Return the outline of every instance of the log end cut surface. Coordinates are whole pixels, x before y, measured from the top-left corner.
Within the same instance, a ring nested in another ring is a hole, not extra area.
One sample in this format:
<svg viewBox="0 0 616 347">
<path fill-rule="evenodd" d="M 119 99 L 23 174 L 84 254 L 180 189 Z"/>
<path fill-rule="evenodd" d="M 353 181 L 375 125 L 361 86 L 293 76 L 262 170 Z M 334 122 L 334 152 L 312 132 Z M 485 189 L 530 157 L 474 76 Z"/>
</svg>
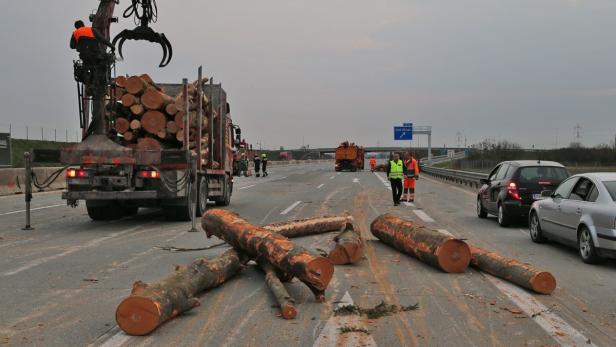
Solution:
<svg viewBox="0 0 616 347">
<path fill-rule="evenodd" d="M 531 278 L 530 283 L 534 291 L 541 294 L 551 294 L 555 290 L 556 286 L 556 279 L 551 273 L 547 272 L 539 272 Z"/>
<path fill-rule="evenodd" d="M 359 244 L 354 244 L 349 243 L 345 244 L 339 244 L 329 253 L 328 258 L 334 265 L 343 265 L 355 263 L 361 260 L 364 254 L 363 247 Z"/>
<path fill-rule="evenodd" d="M 282 307 L 281 308 L 281 313 L 282 317 L 288 320 L 294 319 L 296 317 L 297 313 L 296 308 L 290 305 L 286 305 Z"/>
<path fill-rule="evenodd" d="M 306 263 L 306 269 L 309 276 L 316 280 L 310 282 L 314 287 L 320 290 L 325 290 L 327 287 L 333 276 L 334 270 L 334 266 L 331 261 L 327 258 L 321 257 L 317 257 Z"/>
<path fill-rule="evenodd" d="M 160 324 L 159 320 L 161 315 L 160 311 L 159 304 L 151 299 L 137 296 L 131 296 L 122 301 L 118 307 L 116 313 L 116 320 L 119 327 L 128 334 L 138 336 L 146 335 L 156 329 Z"/>
<path fill-rule="evenodd" d="M 436 254 L 440 268 L 444 271 L 450 273 L 463 273 L 469 265 L 471 260 L 471 252 L 469 246 L 463 241 L 455 239 L 449 239 L 439 246 Z"/>
</svg>

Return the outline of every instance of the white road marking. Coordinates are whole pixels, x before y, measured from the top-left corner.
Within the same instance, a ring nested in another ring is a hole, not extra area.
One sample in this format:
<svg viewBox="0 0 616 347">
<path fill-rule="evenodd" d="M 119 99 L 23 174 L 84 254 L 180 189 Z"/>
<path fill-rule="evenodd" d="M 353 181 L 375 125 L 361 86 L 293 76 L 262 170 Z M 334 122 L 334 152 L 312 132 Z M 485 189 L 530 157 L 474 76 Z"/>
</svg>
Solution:
<svg viewBox="0 0 616 347">
<path fill-rule="evenodd" d="M 405 201 L 402 202 L 405 206 L 410 207 L 415 207 L 414 203 Z"/>
<path fill-rule="evenodd" d="M 325 184 L 320 184 L 317 188 L 317 189 L 321 189 L 324 185 Z"/>
<path fill-rule="evenodd" d="M 335 178 L 337 176 L 332 176 L 329 178 L 330 180 Z"/>
<path fill-rule="evenodd" d="M 238 189 L 241 190 L 242 190 L 251 188 L 257 186 L 253 184 L 254 185 L 245 186 Z"/>
<path fill-rule="evenodd" d="M 529 317 L 556 341 L 563 346 L 596 346 L 580 332 L 570 325 L 527 292 L 507 282 L 486 273 L 480 273 Z M 456 237 L 451 233 L 444 229 L 439 229 L 438 231 L 449 236 Z"/>
<path fill-rule="evenodd" d="M 3 276 L 11 276 L 43 264 L 56 259 L 61 258 L 84 249 L 94 247 L 106 241 L 125 234 L 133 232 L 143 227 L 142 226 L 138 226 L 125 230 L 125 231 L 113 233 L 106 236 L 94 239 L 84 244 L 70 247 L 63 252 L 49 256 L 41 258 L 35 259 L 19 267 L 1 274 Z"/>
<path fill-rule="evenodd" d="M 300 201 L 297 201 L 294 203 L 286 209 L 279 214 L 284 215 L 286 215 L 287 214 L 303 202 Z"/>
<path fill-rule="evenodd" d="M 313 345 L 313 347 L 348 346 L 362 346 L 373 347 L 378 346 L 372 336 L 361 332 L 352 332 L 342 335 L 339 328 L 348 327 L 363 327 L 361 317 L 356 315 L 348 315 L 334 316 L 332 315 L 326 323 Z M 350 295 L 347 291 L 337 304 L 336 308 L 353 305 L 353 301 Z"/>
<path fill-rule="evenodd" d="M 355 183 L 359 183 L 360 182 L 359 178 L 354 178 L 352 182 Z"/>
<path fill-rule="evenodd" d="M 413 211 L 423 222 L 430 223 L 434 223 L 435 221 L 434 219 L 429 216 L 424 212 L 421 210 L 413 210 Z"/>
<path fill-rule="evenodd" d="M 108 339 L 103 343 L 98 346 L 103 347 L 116 347 L 121 346 L 127 342 L 131 337 L 131 336 L 126 334 L 122 331 L 120 330 L 118 326 L 116 326 L 107 334 L 116 333 Z M 89 346 L 93 346 L 96 344 L 93 344 Z"/>
<path fill-rule="evenodd" d="M 63 206 L 68 206 L 65 204 L 56 204 L 58 205 L 53 205 L 35 208 L 31 208 L 31 211 L 34 211 L 46 209 Z M 25 210 L 18 210 L 20 211 L 16 211 L 8 212 L 0 214 L 0 216 L 16 214 L 20 213 L 24 213 L 27 211 Z"/>
<path fill-rule="evenodd" d="M 387 189 L 392 190 L 390 183 L 379 175 L 377 172 L 374 172 L 374 175 L 384 184 Z"/>
<path fill-rule="evenodd" d="M 571 326 L 556 314 L 550 311 L 547 307 L 523 290 L 509 283 L 485 273 L 484 275 L 487 279 L 502 292 L 526 314 L 530 318 L 551 336 L 555 340 L 562 346 L 597 346 L 580 332 Z"/>
<path fill-rule="evenodd" d="M 438 229 L 438 231 L 446 235 L 453 237 L 455 237 L 454 235 L 447 230 L 445 229 Z"/>
</svg>

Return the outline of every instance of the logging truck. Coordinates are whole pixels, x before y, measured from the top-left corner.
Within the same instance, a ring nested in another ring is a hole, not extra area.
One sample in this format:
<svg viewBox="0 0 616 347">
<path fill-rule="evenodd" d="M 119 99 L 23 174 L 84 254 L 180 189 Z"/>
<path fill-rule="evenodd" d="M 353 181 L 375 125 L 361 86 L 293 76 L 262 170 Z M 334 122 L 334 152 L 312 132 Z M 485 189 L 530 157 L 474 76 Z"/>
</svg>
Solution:
<svg viewBox="0 0 616 347">
<path fill-rule="evenodd" d="M 355 143 L 349 143 L 347 140 L 338 146 L 335 153 L 335 171 L 341 171 L 345 170 L 354 172 L 358 170 L 364 170 L 364 148 L 356 145 Z"/>
<path fill-rule="evenodd" d="M 241 130 L 232 123 L 227 96 L 221 85 L 201 78 L 194 83 L 170 84 L 156 84 L 146 75 L 127 77 L 119 77 L 112 81 L 108 98 L 105 104 L 104 124 L 88 124 L 89 97 L 80 93 L 80 120 L 84 134 L 82 142 L 61 151 L 61 162 L 68 167 L 66 177 L 67 188 L 62 195 L 69 205 L 76 206 L 80 200 L 85 201 L 88 214 L 92 220 L 108 220 L 136 214 L 140 207 L 160 207 L 169 220 L 189 220 L 193 215 L 200 216 L 206 211 L 208 198 L 220 206 L 229 206 L 233 189 L 233 148 L 240 145 Z M 106 130 L 92 132 L 92 128 Z"/>
</svg>

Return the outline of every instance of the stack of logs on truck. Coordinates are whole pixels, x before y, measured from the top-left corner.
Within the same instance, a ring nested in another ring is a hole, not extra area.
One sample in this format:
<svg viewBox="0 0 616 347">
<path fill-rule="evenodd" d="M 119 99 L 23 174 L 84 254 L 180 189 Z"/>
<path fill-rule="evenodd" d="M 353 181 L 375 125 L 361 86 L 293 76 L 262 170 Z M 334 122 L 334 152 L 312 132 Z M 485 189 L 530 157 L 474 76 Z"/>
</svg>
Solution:
<svg viewBox="0 0 616 347">
<path fill-rule="evenodd" d="M 208 199 L 222 206 L 229 205 L 232 191 L 233 148 L 239 144 L 240 129 L 231 122 L 230 109 L 225 92 L 220 85 L 202 78 L 200 83 L 157 84 L 147 75 L 126 77 L 119 76 L 109 85 L 109 95 L 106 107 L 105 134 L 87 133 L 87 114 L 81 114 L 85 136 L 81 143 L 61 150 L 61 162 L 69 167 L 67 174 L 67 189 L 62 196 L 71 205 L 76 205 L 79 200 L 85 200 L 89 216 L 95 220 L 107 220 L 135 214 L 140 207 L 161 207 L 168 219 L 187 220 L 193 215 L 199 216 L 206 210 Z M 83 110 L 89 110 L 88 97 L 83 97 Z M 196 213 L 192 211 L 192 201 L 196 201 Z"/>
<path fill-rule="evenodd" d="M 355 171 L 364 169 L 364 163 L 365 157 L 364 148 L 356 145 L 355 143 L 350 143 L 346 141 L 340 144 L 337 148 L 335 154 L 335 171 Z"/>
</svg>

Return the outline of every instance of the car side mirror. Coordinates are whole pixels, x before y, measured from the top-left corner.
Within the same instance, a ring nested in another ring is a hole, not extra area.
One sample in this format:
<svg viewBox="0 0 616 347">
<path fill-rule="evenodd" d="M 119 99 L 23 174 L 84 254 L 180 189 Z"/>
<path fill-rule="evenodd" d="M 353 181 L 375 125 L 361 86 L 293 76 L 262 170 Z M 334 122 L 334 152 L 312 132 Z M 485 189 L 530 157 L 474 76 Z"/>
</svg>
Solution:
<svg viewBox="0 0 616 347">
<path fill-rule="evenodd" d="M 480 183 L 488 185 L 490 184 L 490 180 L 488 179 L 482 178 L 481 180 L 480 178 Z"/>
<path fill-rule="evenodd" d="M 541 196 L 544 198 L 554 197 L 554 195 L 552 191 L 550 190 L 544 190 L 541 192 Z"/>
</svg>

